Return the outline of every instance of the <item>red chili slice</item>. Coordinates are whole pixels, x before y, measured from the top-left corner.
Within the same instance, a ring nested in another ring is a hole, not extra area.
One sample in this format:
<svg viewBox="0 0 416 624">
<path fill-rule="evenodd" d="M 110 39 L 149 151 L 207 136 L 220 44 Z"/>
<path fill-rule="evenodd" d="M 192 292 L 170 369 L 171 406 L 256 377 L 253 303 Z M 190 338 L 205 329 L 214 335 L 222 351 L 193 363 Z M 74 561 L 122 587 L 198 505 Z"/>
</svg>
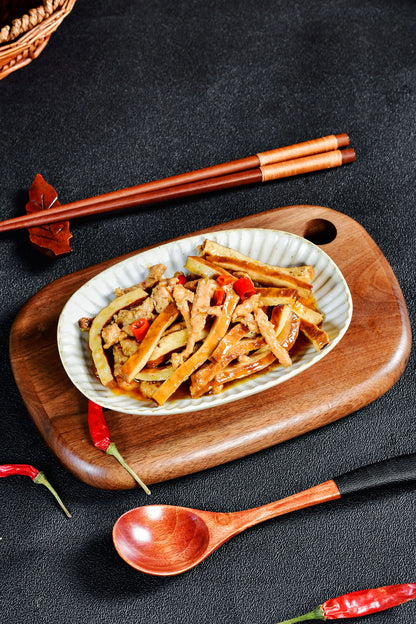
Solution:
<svg viewBox="0 0 416 624">
<path fill-rule="evenodd" d="M 131 331 L 138 342 L 142 341 L 146 334 L 148 330 L 150 325 L 146 318 L 140 318 L 133 322 L 130 326 Z"/>
<path fill-rule="evenodd" d="M 218 275 L 216 279 L 217 282 L 219 286 L 223 286 L 232 283 L 234 280 L 233 276 L 229 275 Z"/>
<path fill-rule="evenodd" d="M 257 293 L 252 282 L 249 277 L 244 277 L 235 281 L 233 285 L 234 290 L 243 301 L 248 298 Z"/>
<path fill-rule="evenodd" d="M 213 296 L 213 305 L 216 306 L 222 305 L 224 301 L 225 297 L 225 290 L 220 286 L 216 288 L 216 289 Z"/>
</svg>

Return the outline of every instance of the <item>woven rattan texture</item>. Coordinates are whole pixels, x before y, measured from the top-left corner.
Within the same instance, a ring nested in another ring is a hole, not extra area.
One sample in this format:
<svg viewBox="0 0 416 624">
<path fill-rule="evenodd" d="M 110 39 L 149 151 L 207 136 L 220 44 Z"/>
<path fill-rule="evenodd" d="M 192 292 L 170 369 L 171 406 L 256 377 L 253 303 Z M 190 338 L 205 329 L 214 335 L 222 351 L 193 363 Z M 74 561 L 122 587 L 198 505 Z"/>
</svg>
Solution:
<svg viewBox="0 0 416 624">
<path fill-rule="evenodd" d="M 59 26 L 72 9 L 76 0 L 45 0 L 42 5 L 30 8 L 20 17 L 16 17 L 2 27 L 0 31 L 0 80 L 13 72 L 29 63 L 38 56 L 47 44 L 51 35 Z"/>
</svg>

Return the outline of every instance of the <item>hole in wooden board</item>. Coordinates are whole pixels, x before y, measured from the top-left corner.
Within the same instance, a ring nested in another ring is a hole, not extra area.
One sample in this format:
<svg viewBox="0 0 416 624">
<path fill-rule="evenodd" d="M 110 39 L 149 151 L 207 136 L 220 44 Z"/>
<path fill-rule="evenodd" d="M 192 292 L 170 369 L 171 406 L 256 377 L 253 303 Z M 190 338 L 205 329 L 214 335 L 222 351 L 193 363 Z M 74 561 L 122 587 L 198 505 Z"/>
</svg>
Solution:
<svg viewBox="0 0 416 624">
<path fill-rule="evenodd" d="M 331 242 L 336 238 L 337 234 L 336 228 L 333 223 L 325 219 L 314 219 L 307 223 L 303 236 L 305 238 L 311 242 L 317 245 L 322 245 L 327 244 Z"/>
</svg>

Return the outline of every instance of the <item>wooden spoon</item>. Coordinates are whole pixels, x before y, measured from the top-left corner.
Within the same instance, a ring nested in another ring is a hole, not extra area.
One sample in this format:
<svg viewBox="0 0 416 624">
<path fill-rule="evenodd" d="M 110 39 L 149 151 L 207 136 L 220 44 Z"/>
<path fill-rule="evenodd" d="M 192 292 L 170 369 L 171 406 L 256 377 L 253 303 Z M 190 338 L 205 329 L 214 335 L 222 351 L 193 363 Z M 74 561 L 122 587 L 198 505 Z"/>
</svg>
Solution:
<svg viewBox="0 0 416 624">
<path fill-rule="evenodd" d="M 230 513 L 220 513 L 167 505 L 148 505 L 133 509 L 122 515 L 116 522 L 113 529 L 113 539 L 115 547 L 120 556 L 131 566 L 139 571 L 158 576 L 167 576 L 179 574 L 196 566 L 221 545 L 235 535 L 256 524 L 283 514 L 327 501 L 338 499 L 348 494 L 382 486 L 406 483 L 416 480 L 416 453 L 395 458 L 360 468 L 301 492 L 269 504 L 252 509 Z"/>
</svg>

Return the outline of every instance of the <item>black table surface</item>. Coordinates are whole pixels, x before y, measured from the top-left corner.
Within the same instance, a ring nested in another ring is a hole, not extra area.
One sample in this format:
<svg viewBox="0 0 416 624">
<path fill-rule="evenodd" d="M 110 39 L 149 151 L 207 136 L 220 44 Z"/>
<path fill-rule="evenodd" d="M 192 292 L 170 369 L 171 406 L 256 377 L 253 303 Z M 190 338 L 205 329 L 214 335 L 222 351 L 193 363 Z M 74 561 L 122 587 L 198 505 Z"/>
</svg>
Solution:
<svg viewBox="0 0 416 624">
<path fill-rule="evenodd" d="M 26 231 L 1 234 L 1 463 L 29 463 L 45 471 L 74 515 L 67 519 L 44 488 L 37 488 L 24 476 L 0 480 L 0 621 L 10 623 L 135 623 L 204 622 L 269 624 L 306 612 L 326 599 L 354 590 L 415 581 L 415 489 L 409 486 L 369 493 L 311 508 L 259 525 L 231 540 L 191 572 L 165 579 L 137 573 L 120 559 L 111 542 L 112 525 L 124 511 L 150 502 L 141 490 L 105 491 L 86 485 L 67 472 L 47 448 L 29 416 L 13 379 L 7 343 L 14 318 L 26 301 L 53 280 L 105 260 L 207 227 L 285 205 L 313 204 L 331 207 L 357 220 L 376 242 L 394 270 L 406 301 L 412 326 L 415 322 L 415 237 L 416 3 L 412 0 L 338 0 L 333 2 L 235 1 L 190 1 L 79 0 L 36 60 L 0 81 L 0 219 L 24 214 L 28 190 L 37 172 L 56 188 L 62 203 L 329 134 L 347 132 L 358 157 L 355 163 L 341 168 L 120 213 L 72 221 L 73 253 L 49 260 L 30 245 Z M 228 464 L 153 486 L 151 501 L 227 512 L 258 506 L 312 486 L 358 466 L 416 450 L 414 353 L 403 375 L 391 389 L 372 404 L 328 426 Z M 410 624 L 416 621 L 416 601 L 387 611 L 351 621 Z"/>
</svg>

